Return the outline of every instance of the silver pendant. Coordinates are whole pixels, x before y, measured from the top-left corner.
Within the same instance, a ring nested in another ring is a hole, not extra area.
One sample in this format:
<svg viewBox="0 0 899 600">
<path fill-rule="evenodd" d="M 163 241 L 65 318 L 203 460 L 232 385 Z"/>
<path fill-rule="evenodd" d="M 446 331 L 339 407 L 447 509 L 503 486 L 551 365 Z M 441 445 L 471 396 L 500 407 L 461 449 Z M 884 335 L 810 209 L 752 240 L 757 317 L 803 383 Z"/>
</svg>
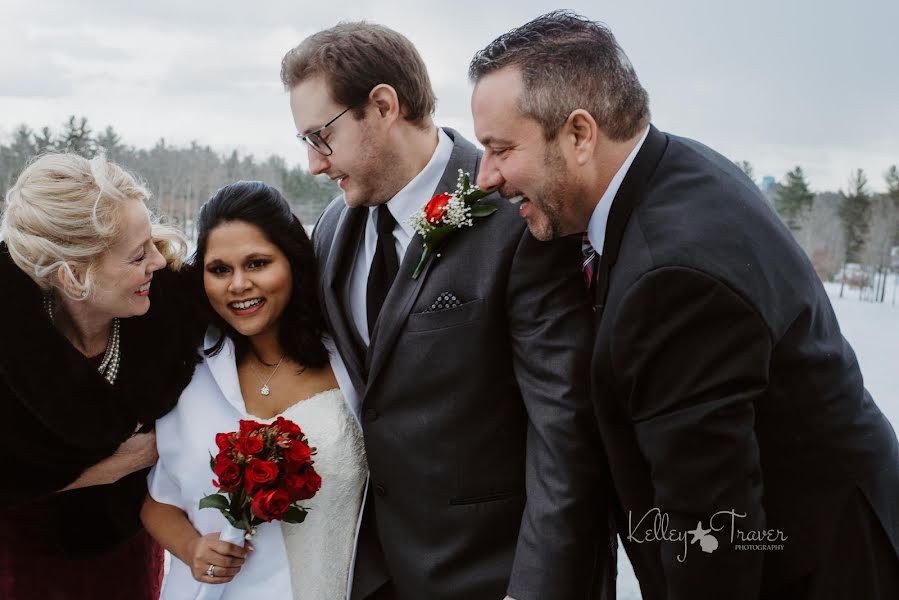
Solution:
<svg viewBox="0 0 899 600">
<path fill-rule="evenodd" d="M 263 385 L 260 391 L 263 396 L 269 396 L 270 394 L 270 389 L 268 385 L 266 384 L 267 385 Z"/>
</svg>

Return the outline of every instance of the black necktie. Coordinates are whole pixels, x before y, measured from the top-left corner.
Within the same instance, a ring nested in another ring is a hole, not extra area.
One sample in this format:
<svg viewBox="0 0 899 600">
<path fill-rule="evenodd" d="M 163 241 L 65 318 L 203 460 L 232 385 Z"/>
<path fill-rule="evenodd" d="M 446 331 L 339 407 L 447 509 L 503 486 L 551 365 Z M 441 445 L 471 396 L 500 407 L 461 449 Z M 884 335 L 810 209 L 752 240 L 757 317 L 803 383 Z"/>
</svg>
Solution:
<svg viewBox="0 0 899 600">
<path fill-rule="evenodd" d="M 380 204 L 377 211 L 377 238 L 376 249 L 368 276 L 367 287 L 367 314 L 369 337 L 371 337 L 381 308 L 399 269 L 398 258 L 393 233 L 396 223 L 386 204 Z"/>
</svg>

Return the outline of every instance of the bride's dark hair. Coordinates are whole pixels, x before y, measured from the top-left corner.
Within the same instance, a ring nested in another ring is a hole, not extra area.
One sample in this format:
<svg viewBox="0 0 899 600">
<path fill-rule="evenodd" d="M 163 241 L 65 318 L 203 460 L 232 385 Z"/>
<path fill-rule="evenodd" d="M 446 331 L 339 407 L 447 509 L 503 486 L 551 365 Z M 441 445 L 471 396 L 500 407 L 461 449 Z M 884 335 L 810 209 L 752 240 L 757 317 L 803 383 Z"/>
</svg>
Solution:
<svg viewBox="0 0 899 600">
<path fill-rule="evenodd" d="M 328 364 L 328 353 L 321 340 L 325 327 L 324 320 L 317 296 L 317 271 L 313 246 L 302 225 L 278 190 L 259 181 L 239 181 L 219 189 L 206 202 L 199 212 L 197 249 L 192 258 L 190 275 L 198 302 L 211 323 L 221 331 L 222 335 L 213 346 L 205 350 L 207 355 L 217 354 L 221 349 L 227 336 L 234 341 L 238 361 L 249 351 L 249 342 L 212 309 L 203 287 L 203 268 L 209 235 L 219 225 L 230 222 L 243 222 L 257 227 L 267 239 L 281 250 L 288 260 L 292 277 L 292 294 L 279 319 L 278 339 L 286 356 L 304 366 L 318 368 Z"/>
</svg>

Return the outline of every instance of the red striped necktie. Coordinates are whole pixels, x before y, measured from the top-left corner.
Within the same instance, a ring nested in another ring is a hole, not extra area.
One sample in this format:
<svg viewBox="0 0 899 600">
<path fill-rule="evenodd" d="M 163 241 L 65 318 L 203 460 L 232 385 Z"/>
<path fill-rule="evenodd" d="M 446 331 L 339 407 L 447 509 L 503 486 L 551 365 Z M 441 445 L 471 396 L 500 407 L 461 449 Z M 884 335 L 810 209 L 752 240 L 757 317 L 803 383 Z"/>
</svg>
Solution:
<svg viewBox="0 0 899 600">
<path fill-rule="evenodd" d="M 584 232 L 582 238 L 582 267 L 584 274 L 585 284 L 588 290 L 592 289 L 596 267 L 598 262 L 598 255 L 591 243 L 586 232 Z"/>
</svg>

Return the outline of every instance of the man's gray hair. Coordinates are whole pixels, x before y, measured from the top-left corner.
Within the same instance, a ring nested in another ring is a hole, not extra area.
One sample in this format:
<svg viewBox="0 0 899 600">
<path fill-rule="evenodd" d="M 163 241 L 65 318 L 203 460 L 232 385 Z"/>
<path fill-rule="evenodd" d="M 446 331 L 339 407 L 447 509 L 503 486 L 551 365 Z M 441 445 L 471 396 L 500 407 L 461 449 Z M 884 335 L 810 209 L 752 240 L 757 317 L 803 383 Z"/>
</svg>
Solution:
<svg viewBox="0 0 899 600">
<path fill-rule="evenodd" d="M 606 136 L 615 141 L 631 139 L 649 123 L 650 115 L 647 93 L 640 83 L 631 63 L 609 29 L 603 24 L 589 20 L 569 10 L 559 10 L 548 13 L 502 35 L 476 54 L 469 67 L 469 79 L 475 84 L 486 75 L 511 65 L 521 70 L 524 90 L 517 103 L 521 111 L 541 124 L 546 140 L 554 139 L 572 111 L 582 109 L 590 113 Z"/>
</svg>

